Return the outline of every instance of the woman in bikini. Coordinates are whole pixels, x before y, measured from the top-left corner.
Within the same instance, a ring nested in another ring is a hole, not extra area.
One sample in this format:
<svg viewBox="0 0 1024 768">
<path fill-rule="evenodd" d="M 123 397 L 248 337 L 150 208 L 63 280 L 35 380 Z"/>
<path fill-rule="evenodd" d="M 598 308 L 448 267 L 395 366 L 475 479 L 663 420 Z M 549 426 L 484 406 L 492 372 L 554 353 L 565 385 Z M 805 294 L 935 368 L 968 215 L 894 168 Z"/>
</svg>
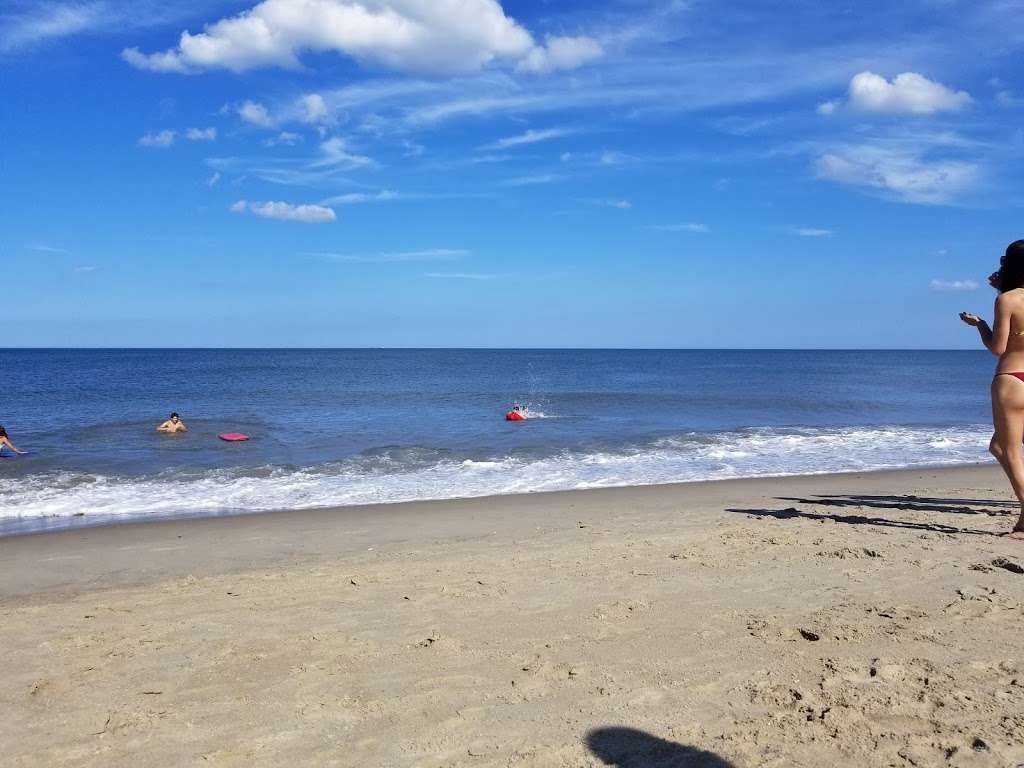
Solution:
<svg viewBox="0 0 1024 768">
<path fill-rule="evenodd" d="M 1019 240 L 1009 245 L 1000 263 L 1000 269 L 989 278 L 989 283 L 999 291 L 995 304 L 994 327 L 990 327 L 984 319 L 966 312 L 959 314 L 964 323 L 978 328 L 982 342 L 999 360 L 991 388 L 994 430 L 990 450 L 1003 468 L 1021 505 L 1021 515 L 1008 537 L 1024 541 L 1024 409 L 1024 240 Z"/>
</svg>

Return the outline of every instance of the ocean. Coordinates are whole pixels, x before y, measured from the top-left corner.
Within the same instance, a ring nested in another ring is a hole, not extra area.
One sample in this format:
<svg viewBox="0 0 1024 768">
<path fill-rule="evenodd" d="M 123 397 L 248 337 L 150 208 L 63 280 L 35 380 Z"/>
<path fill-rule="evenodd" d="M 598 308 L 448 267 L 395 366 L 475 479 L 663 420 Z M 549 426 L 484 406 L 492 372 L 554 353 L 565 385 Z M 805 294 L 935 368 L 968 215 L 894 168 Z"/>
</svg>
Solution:
<svg viewBox="0 0 1024 768">
<path fill-rule="evenodd" d="M 0 461 L 0 534 L 142 518 L 235 514 L 260 511 L 745 477 L 987 462 L 990 433 L 988 387 L 996 359 L 981 351 L 470 350 L 0 350 L 0 422 L 28 456 Z M 190 431 L 173 437 L 153 430 L 172 410 L 180 413 Z M 505 422 L 503 415 L 514 402 L 527 403 L 534 418 L 520 423 Z M 226 431 L 249 433 L 251 441 L 229 445 L 216 437 Z"/>
</svg>

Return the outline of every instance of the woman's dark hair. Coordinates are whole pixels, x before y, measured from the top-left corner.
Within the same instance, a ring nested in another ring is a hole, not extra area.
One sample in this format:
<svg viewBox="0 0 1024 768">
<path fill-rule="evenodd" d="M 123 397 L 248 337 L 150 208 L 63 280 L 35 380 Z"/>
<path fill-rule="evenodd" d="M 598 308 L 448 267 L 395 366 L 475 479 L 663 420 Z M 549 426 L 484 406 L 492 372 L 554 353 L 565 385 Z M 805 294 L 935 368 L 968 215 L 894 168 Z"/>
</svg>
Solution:
<svg viewBox="0 0 1024 768">
<path fill-rule="evenodd" d="M 1024 287 L 1024 240 L 1017 240 L 1008 246 L 1005 253 L 1000 262 L 1000 278 L 999 287 L 1001 293 L 1018 288 Z"/>
<path fill-rule="evenodd" d="M 0 426 L 0 437 L 6 437 L 8 436 L 6 430 L 3 426 Z"/>
</svg>

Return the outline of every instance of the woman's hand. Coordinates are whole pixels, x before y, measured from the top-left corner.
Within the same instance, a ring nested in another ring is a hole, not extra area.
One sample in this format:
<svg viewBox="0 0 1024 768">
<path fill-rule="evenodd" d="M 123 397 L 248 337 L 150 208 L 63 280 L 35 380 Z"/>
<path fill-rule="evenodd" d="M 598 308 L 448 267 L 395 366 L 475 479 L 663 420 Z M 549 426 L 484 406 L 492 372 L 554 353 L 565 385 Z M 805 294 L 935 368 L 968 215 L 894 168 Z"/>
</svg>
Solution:
<svg viewBox="0 0 1024 768">
<path fill-rule="evenodd" d="M 1001 278 L 1001 271 L 997 270 L 990 275 L 988 279 L 989 285 L 997 290 L 1000 290 Z"/>
<path fill-rule="evenodd" d="M 968 325 L 973 327 L 977 327 L 983 322 L 981 318 L 973 314 L 965 312 L 961 312 L 959 316 L 962 321 Z"/>
</svg>

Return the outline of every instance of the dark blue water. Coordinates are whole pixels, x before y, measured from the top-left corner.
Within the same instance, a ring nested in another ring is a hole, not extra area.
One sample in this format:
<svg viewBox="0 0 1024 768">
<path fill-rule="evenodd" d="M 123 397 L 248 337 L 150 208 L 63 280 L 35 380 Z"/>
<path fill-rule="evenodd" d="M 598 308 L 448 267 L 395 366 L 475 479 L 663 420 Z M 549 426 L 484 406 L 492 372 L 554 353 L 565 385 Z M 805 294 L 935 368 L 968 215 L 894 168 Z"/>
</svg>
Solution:
<svg viewBox="0 0 1024 768">
<path fill-rule="evenodd" d="M 989 428 L 988 386 L 995 360 L 985 352 L 797 351 L 183 350 L 0 350 L 4 386 L 0 418 L 17 444 L 34 455 L 0 462 L 0 515 L 24 518 L 161 514 L 188 515 L 742 476 L 983 461 Z M 190 427 L 186 435 L 158 435 L 153 428 L 174 409 Z M 504 422 L 503 414 L 514 401 L 527 403 L 536 417 L 520 424 Z M 227 445 L 215 437 L 226 430 L 250 433 L 249 443 Z"/>
</svg>

